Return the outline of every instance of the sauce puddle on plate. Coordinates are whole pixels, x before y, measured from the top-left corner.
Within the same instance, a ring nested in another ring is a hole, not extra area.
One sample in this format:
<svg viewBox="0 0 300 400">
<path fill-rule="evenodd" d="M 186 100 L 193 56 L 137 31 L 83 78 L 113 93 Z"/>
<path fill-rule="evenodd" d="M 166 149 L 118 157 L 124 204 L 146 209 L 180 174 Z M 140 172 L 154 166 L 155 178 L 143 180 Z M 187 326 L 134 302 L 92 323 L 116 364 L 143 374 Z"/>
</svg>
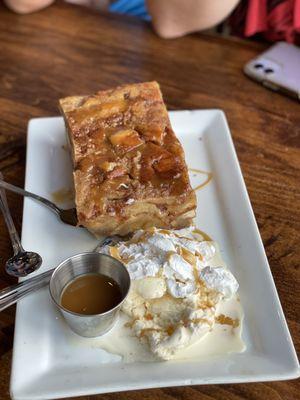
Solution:
<svg viewBox="0 0 300 400">
<path fill-rule="evenodd" d="M 73 202 L 74 200 L 75 194 L 74 189 L 69 188 L 63 188 L 51 193 L 52 198 L 55 203 L 62 204 L 66 202 Z"/>
<path fill-rule="evenodd" d="M 100 274 L 91 273 L 79 276 L 67 284 L 62 293 L 60 301 L 61 306 L 68 310 L 79 314 L 90 315 L 94 315 L 106 312 L 106 311 L 110 310 L 120 303 L 122 296 L 119 285 L 110 277 Z"/>
</svg>

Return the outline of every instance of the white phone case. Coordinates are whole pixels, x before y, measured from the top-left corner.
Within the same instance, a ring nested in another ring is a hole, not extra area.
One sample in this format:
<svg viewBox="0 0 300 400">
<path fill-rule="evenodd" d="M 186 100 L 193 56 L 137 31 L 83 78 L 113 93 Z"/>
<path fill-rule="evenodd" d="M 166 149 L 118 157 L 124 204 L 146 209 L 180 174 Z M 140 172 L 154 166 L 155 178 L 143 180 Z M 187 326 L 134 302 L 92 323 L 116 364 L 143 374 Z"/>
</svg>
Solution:
<svg viewBox="0 0 300 400">
<path fill-rule="evenodd" d="M 281 92 L 292 97 L 297 98 L 300 102 L 300 49 L 294 45 L 283 42 L 278 42 L 265 52 L 249 62 L 244 66 L 244 71 L 247 76 L 259 82 L 266 87 L 272 90 Z"/>
</svg>

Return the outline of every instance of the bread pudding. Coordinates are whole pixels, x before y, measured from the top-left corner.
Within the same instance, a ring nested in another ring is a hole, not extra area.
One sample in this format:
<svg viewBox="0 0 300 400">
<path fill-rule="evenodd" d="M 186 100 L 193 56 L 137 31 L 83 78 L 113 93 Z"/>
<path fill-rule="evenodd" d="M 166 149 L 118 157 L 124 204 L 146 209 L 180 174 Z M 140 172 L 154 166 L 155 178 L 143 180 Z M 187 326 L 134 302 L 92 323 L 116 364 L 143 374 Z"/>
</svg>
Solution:
<svg viewBox="0 0 300 400">
<path fill-rule="evenodd" d="M 190 184 L 182 146 L 173 132 L 158 83 L 148 82 L 121 86 L 114 89 L 101 91 L 89 96 L 71 96 L 60 100 L 60 105 L 65 121 L 72 153 L 76 208 L 79 224 L 85 227 L 97 236 L 117 234 L 125 235 L 138 229 L 143 229 L 154 226 L 161 228 L 179 229 L 190 225 L 195 215 L 196 197 Z"/>
</svg>

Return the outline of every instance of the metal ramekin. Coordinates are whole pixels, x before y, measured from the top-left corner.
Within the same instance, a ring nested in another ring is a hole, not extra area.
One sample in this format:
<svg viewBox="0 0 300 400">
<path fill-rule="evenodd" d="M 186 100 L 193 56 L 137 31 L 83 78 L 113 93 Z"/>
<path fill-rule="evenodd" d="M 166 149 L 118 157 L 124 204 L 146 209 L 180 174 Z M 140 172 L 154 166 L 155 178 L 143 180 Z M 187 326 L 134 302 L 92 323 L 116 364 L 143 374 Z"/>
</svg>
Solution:
<svg viewBox="0 0 300 400">
<path fill-rule="evenodd" d="M 121 307 L 130 289 L 130 276 L 125 266 L 118 260 L 108 255 L 94 252 L 76 254 L 62 262 L 55 270 L 51 278 L 49 288 L 52 299 L 63 315 L 68 325 L 73 331 L 81 336 L 88 337 L 96 337 L 104 334 L 112 328 L 118 316 Z M 121 301 L 112 309 L 100 314 L 92 315 L 85 315 L 69 311 L 60 304 L 61 297 L 63 290 L 70 281 L 77 277 L 88 273 L 99 273 L 107 276 L 113 279 L 119 286 L 121 291 L 122 297 Z"/>
</svg>

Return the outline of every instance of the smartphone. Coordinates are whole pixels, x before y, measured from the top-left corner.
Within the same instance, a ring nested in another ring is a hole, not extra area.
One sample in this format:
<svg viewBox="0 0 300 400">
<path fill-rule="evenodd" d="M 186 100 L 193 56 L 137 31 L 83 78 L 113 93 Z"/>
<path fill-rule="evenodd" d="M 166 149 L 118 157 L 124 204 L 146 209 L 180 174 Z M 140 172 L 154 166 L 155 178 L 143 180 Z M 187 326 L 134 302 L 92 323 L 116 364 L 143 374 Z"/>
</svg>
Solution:
<svg viewBox="0 0 300 400">
<path fill-rule="evenodd" d="M 300 49 L 294 45 L 283 42 L 278 42 L 269 49 L 254 59 L 248 62 L 244 67 L 244 73 L 249 77 L 260 83 L 267 88 L 284 94 L 294 98 L 300 101 Z"/>
</svg>

